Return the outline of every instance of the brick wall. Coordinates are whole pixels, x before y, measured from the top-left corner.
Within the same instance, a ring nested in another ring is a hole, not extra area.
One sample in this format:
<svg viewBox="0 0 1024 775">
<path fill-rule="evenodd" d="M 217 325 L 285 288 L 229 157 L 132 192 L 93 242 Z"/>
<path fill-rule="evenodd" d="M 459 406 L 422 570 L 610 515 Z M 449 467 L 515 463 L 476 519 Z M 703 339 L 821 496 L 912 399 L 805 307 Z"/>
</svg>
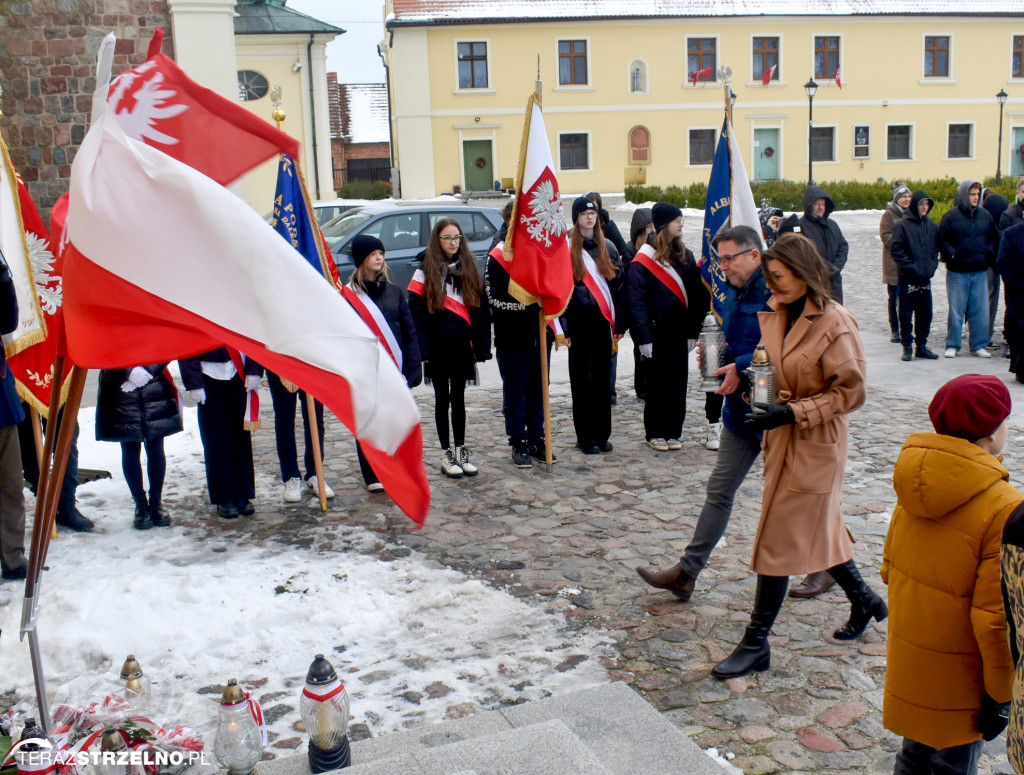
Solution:
<svg viewBox="0 0 1024 775">
<path fill-rule="evenodd" d="M 0 85 L 3 89 L 1 131 L 14 163 L 44 219 L 48 220 L 50 208 L 68 188 L 71 164 L 88 126 L 95 81 L 96 53 L 103 37 L 110 31 L 117 35 L 113 72 L 117 74 L 143 62 L 155 28 L 165 29 L 164 53 L 173 53 L 167 0 L 0 0 Z"/>
<path fill-rule="evenodd" d="M 352 159 L 389 158 L 389 146 L 387 142 L 381 143 L 371 143 L 345 144 L 345 154 L 348 159 Z"/>
</svg>

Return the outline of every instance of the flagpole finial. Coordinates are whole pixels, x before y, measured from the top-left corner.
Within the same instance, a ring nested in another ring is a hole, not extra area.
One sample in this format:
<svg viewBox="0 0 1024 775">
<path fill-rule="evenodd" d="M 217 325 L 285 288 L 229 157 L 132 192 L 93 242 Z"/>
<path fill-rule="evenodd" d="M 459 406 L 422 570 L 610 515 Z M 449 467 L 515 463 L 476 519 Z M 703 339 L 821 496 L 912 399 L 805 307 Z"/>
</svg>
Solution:
<svg viewBox="0 0 1024 775">
<path fill-rule="evenodd" d="M 282 87 L 279 85 L 274 85 L 270 92 L 271 101 L 273 105 L 272 117 L 276 123 L 279 130 L 283 130 L 283 123 L 286 117 L 285 111 L 281 108 L 282 98 Z"/>
</svg>

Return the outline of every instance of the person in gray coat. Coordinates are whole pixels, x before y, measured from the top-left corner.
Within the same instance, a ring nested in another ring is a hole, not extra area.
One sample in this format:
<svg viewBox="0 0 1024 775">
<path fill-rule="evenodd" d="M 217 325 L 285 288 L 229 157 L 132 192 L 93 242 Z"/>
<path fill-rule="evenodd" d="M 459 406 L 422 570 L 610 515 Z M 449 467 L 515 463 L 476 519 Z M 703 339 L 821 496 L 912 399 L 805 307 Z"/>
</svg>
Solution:
<svg viewBox="0 0 1024 775">
<path fill-rule="evenodd" d="M 842 271 L 848 259 L 849 246 L 838 225 L 829 218 L 835 208 L 834 202 L 822 188 L 812 185 L 806 188 L 804 195 L 805 212 L 799 220 L 800 231 L 813 242 L 830 270 L 831 276 L 831 297 L 839 304 L 843 303 Z"/>
</svg>

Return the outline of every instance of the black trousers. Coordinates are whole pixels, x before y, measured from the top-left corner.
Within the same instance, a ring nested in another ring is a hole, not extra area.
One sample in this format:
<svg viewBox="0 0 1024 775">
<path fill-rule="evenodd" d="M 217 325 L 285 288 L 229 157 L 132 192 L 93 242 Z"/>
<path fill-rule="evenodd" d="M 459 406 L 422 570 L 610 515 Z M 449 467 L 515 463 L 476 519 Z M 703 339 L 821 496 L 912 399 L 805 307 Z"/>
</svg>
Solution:
<svg viewBox="0 0 1024 775">
<path fill-rule="evenodd" d="M 593 443 L 600 444 L 608 441 L 611 433 L 611 404 L 608 389 L 611 368 L 612 340 L 609 326 L 603 333 L 594 331 L 595 336 L 586 336 L 573 335 L 568 357 L 573 419 L 578 443 L 582 446 Z"/>
<path fill-rule="evenodd" d="M 725 396 L 724 395 L 711 392 L 706 394 L 705 409 L 706 418 L 709 424 L 720 423 Z"/>
<path fill-rule="evenodd" d="M 681 435 L 686 408 L 686 391 L 688 372 L 688 354 L 686 337 L 677 325 L 654 325 L 653 330 L 653 357 L 648 361 L 647 378 L 647 397 L 644 409 L 644 422 L 646 438 L 678 439 Z"/>
<path fill-rule="evenodd" d="M 356 445 L 357 456 L 362 476 L 365 484 L 367 485 L 380 482 L 378 478 L 364 454 L 358 441 L 357 440 Z"/>
<path fill-rule="evenodd" d="M 918 348 L 926 347 L 933 314 L 931 285 L 915 286 L 900 282 L 899 289 L 899 325 L 901 343 L 905 347 L 910 347 L 915 341 Z"/>
<path fill-rule="evenodd" d="M 888 302 L 888 316 L 891 333 L 896 336 L 900 336 L 900 328 L 898 310 L 899 285 L 887 284 Z"/>
<path fill-rule="evenodd" d="M 297 460 L 297 450 L 295 434 L 296 403 L 300 406 L 304 433 L 304 450 L 305 480 L 316 474 L 306 396 L 304 391 L 291 392 L 284 387 L 279 377 L 271 372 L 266 372 L 273 405 L 275 420 L 275 439 L 283 483 L 300 476 Z M 319 443 L 322 458 L 324 446 L 324 409 L 320 401 L 314 401 Z"/>
<path fill-rule="evenodd" d="M 255 493 L 251 435 L 243 426 L 246 398 L 245 383 L 236 375 L 227 381 L 205 378 L 206 401 L 198 406 L 198 424 L 204 451 L 204 458 L 210 501 L 215 505 L 235 504 L 253 499 Z"/>
<path fill-rule="evenodd" d="M 515 447 L 530 444 L 543 446 L 545 441 L 541 364 L 539 348 L 526 350 L 503 348 L 496 350 L 496 358 L 502 382 L 505 430 L 510 446 Z M 551 347 L 549 343 L 548 348 L 548 361 L 549 365 Z"/>
<path fill-rule="evenodd" d="M 39 469 L 28 403 L 22 403 L 26 419 L 18 425 L 18 434 L 24 478 L 29 484 L 30 489 L 33 494 L 37 493 Z M 58 504 L 59 513 L 76 506 L 76 494 L 78 483 L 78 462 L 79 454 L 78 447 L 79 427 L 76 421 L 64 478 L 62 484 Z M 63 406 L 58 413 L 58 434 L 63 417 Z M 41 417 L 41 429 L 45 435 L 46 420 Z"/>
<path fill-rule="evenodd" d="M 1018 317 L 1007 312 L 1004 317 L 1004 336 L 1010 348 L 1010 371 L 1014 373 L 1018 382 L 1024 382 L 1024 318 Z"/>
</svg>

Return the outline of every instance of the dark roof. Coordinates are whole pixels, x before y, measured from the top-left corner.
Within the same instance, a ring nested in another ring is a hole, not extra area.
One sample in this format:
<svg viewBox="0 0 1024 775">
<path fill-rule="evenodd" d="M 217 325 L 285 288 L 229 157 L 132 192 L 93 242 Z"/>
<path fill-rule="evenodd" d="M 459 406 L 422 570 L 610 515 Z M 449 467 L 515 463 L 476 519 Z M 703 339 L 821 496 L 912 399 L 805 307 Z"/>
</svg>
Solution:
<svg viewBox="0 0 1024 775">
<path fill-rule="evenodd" d="M 344 34 L 345 30 L 318 20 L 286 7 L 285 0 L 239 0 L 235 6 L 234 31 L 236 35 L 255 34 L 320 33 L 339 35 Z"/>
</svg>

